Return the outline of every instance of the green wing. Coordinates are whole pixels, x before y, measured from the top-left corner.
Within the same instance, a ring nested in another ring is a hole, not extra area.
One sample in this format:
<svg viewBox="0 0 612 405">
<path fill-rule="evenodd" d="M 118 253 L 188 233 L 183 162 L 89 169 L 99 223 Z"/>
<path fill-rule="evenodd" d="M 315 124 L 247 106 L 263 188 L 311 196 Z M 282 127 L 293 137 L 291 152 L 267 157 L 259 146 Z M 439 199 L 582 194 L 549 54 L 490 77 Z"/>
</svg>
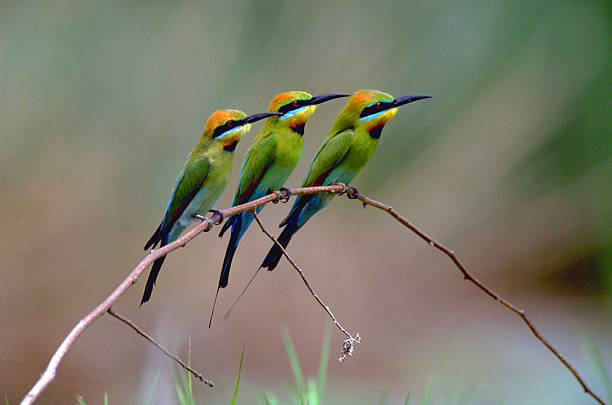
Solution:
<svg viewBox="0 0 612 405">
<path fill-rule="evenodd" d="M 277 137 L 272 133 L 271 134 L 259 140 L 250 147 L 244 159 L 240 174 L 240 178 L 234 198 L 233 205 L 238 205 L 247 202 L 259 184 L 261 179 L 271 165 L 274 161 L 276 156 L 278 145 Z"/>
<path fill-rule="evenodd" d="M 326 176 L 342 161 L 350 149 L 354 135 L 354 129 L 347 129 L 328 138 L 321 146 L 315 155 L 311 163 L 307 174 L 302 185 L 305 187 L 321 185 Z"/>
<path fill-rule="evenodd" d="M 164 218 L 162 222 L 161 229 L 162 234 L 168 233 L 174 224 L 179 218 L 201 188 L 209 174 L 210 168 L 210 161 L 205 157 L 200 157 L 188 160 L 182 170 L 177 180 L 177 182 L 171 194 Z"/>
<path fill-rule="evenodd" d="M 308 171 L 302 185 L 304 187 L 317 186 L 322 185 L 327 176 L 345 157 L 350 150 L 354 136 L 354 129 L 347 129 L 328 137 L 321 146 L 312 160 Z M 313 195 L 299 195 L 294 202 L 290 211 L 286 218 L 281 222 L 280 227 L 285 226 L 293 214 L 298 215 L 301 210 L 310 199 L 312 199 Z"/>
<path fill-rule="evenodd" d="M 239 205 L 249 201 L 267 170 L 273 163 L 276 156 L 278 145 L 277 137 L 272 133 L 268 133 L 259 139 L 255 138 L 248 150 L 242 164 L 239 180 L 233 201 L 233 206 Z M 220 238 L 233 225 L 235 217 L 231 217 L 226 221 L 221 230 L 219 236 Z"/>
<path fill-rule="evenodd" d="M 201 188 L 209 173 L 210 165 L 209 161 L 204 157 L 193 159 L 189 158 L 179 175 L 176 183 L 171 193 L 164 217 L 160 225 L 145 245 L 145 249 L 156 246 L 170 231 L 172 227 Z"/>
</svg>

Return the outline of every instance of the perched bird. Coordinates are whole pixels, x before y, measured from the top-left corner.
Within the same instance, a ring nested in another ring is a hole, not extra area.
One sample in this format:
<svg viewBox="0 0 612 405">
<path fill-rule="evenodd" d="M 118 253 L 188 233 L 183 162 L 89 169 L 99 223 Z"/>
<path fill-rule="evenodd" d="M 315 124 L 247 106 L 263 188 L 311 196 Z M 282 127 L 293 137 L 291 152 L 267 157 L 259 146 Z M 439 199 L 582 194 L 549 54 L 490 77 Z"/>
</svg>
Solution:
<svg viewBox="0 0 612 405">
<path fill-rule="evenodd" d="M 233 202 L 234 206 L 254 200 L 282 187 L 296 166 L 302 151 L 304 128 L 307 121 L 316 109 L 316 105 L 336 98 L 350 96 L 346 94 L 325 94 L 314 97 L 303 91 L 292 91 L 279 94 L 272 101 L 269 107 L 269 112 L 279 112 L 284 115 L 270 117 L 252 142 L 243 161 L 239 180 Z M 231 237 L 226 252 L 219 282 L 219 288 L 227 287 L 231 262 L 239 242 L 243 235 L 254 219 L 250 211 L 228 218 L 220 233 L 220 238 L 228 228 L 232 228 Z M 257 208 L 258 213 L 264 206 L 262 206 Z"/>
<path fill-rule="evenodd" d="M 302 185 L 304 187 L 327 185 L 334 183 L 343 183 L 348 184 L 370 159 L 376 150 L 384 126 L 397 112 L 399 106 L 419 100 L 432 98 L 426 95 L 413 95 L 395 99 L 389 94 L 374 90 L 360 90 L 350 97 L 344 109 L 340 112 L 327 136 L 314 156 Z M 288 215 L 279 225 L 284 228 L 277 240 L 283 247 L 287 246 L 292 236 L 315 214 L 331 202 L 335 194 L 312 194 L 308 195 L 299 195 L 294 202 Z M 260 268 L 266 268 L 271 271 L 276 267 L 282 255 L 281 249 L 275 244 L 267 254 Z"/>
<path fill-rule="evenodd" d="M 351 96 L 347 94 L 324 94 L 313 97 L 308 92 L 298 91 L 292 91 L 279 94 L 271 101 L 268 111 L 282 114 L 283 115 L 269 117 L 264 125 L 252 142 L 243 161 L 239 179 L 233 202 L 234 206 L 248 202 L 259 198 L 282 187 L 296 166 L 301 154 L 305 124 L 316 109 L 317 105 L 336 98 Z M 232 260 L 240 240 L 254 219 L 252 213 L 246 212 L 228 218 L 220 233 L 220 238 L 231 226 L 231 235 L 225 255 L 220 276 L 215 303 L 220 288 L 227 287 Z M 262 206 L 257 208 L 258 213 L 264 206 Z"/>
<path fill-rule="evenodd" d="M 250 129 L 251 123 L 280 113 L 264 113 L 247 116 L 244 112 L 236 110 L 218 110 L 211 115 L 206 123 L 202 136 L 190 154 L 178 177 L 170 196 L 162 222 L 145 246 L 145 250 L 154 247 L 159 243 L 161 247 L 177 239 L 188 226 L 204 218 L 203 215 L 209 212 L 218 199 L 230 180 L 232 170 L 234 151 L 238 142 Z M 157 277 L 166 257 L 162 256 L 154 262 L 145 287 L 141 305 L 149 300 Z"/>
</svg>

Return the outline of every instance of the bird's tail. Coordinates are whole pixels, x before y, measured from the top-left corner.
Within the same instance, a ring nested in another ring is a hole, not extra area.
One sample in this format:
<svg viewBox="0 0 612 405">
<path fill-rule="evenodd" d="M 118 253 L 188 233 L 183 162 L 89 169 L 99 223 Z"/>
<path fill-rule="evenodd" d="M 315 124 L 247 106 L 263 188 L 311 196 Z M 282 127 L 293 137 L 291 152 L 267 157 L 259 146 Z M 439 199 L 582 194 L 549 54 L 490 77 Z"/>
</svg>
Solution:
<svg viewBox="0 0 612 405">
<path fill-rule="evenodd" d="M 166 256 L 165 255 L 155 260 L 149 274 L 143 295 L 140 305 L 144 304 L 150 299 L 156 280 Z M 167 242 L 163 240 L 160 246 L 164 246 Z"/>
<path fill-rule="evenodd" d="M 280 235 L 277 239 L 280 244 L 285 248 L 286 248 L 290 241 L 292 237 L 299 229 L 297 222 L 297 214 L 288 221 Z M 270 250 L 263 261 L 260 267 L 267 268 L 270 272 L 276 267 L 281 258 L 283 254 L 281 249 L 275 244 Z"/>
<path fill-rule="evenodd" d="M 242 219 L 242 215 L 240 214 L 233 218 L 232 229 L 231 236 L 226 250 L 221 272 L 219 281 L 218 288 L 225 288 L 228 284 L 229 274 L 233 258 L 239 242 L 241 238 Z"/>
<path fill-rule="evenodd" d="M 151 246 L 153 249 L 162 238 L 161 233 L 162 224 L 160 224 L 154 233 L 145 245 L 144 250 L 148 250 Z"/>
</svg>

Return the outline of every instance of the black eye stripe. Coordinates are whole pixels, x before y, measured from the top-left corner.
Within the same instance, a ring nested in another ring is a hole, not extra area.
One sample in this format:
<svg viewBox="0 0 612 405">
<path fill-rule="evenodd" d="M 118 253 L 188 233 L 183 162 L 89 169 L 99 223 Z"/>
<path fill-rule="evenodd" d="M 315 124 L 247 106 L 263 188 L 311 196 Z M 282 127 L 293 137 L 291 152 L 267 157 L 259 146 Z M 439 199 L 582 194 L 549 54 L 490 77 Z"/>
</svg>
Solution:
<svg viewBox="0 0 612 405">
<path fill-rule="evenodd" d="M 284 114 L 288 112 L 299 108 L 302 107 L 307 104 L 309 100 L 294 100 L 282 106 L 277 111 Z"/>
<path fill-rule="evenodd" d="M 378 102 L 374 104 L 363 109 L 360 115 L 360 118 L 375 114 L 376 113 L 386 110 L 392 107 L 392 103 L 390 102 Z"/>
<path fill-rule="evenodd" d="M 221 135 L 225 132 L 238 126 L 242 125 L 244 122 L 244 120 L 229 120 L 224 124 L 216 128 L 213 133 L 213 138 L 215 138 Z"/>
</svg>

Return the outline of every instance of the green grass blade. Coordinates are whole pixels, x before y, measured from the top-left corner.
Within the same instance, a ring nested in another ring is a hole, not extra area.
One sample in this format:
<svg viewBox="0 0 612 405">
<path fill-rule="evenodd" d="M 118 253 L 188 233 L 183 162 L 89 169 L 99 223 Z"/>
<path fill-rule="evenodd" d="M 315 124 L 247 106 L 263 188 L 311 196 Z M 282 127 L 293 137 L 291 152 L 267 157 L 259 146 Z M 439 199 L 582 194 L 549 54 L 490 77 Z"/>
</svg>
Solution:
<svg viewBox="0 0 612 405">
<path fill-rule="evenodd" d="M 109 401 L 108 400 L 108 395 L 109 394 L 105 393 L 104 398 L 104 405 L 108 405 Z"/>
<path fill-rule="evenodd" d="M 10 405 L 8 399 L 7 395 L 5 393 L 5 405 Z"/>
<path fill-rule="evenodd" d="M 326 379 L 329 356 L 331 337 L 331 323 L 327 321 L 325 329 L 324 336 L 321 351 L 321 355 L 319 364 L 319 368 L 317 378 L 317 386 L 319 399 L 322 399 L 325 388 Z"/>
<path fill-rule="evenodd" d="M 410 399 L 411 395 L 411 391 L 408 391 L 408 393 L 405 400 L 403 405 L 407 405 Z"/>
<path fill-rule="evenodd" d="M 305 382 L 298 358 L 290 336 L 288 331 L 286 327 L 283 327 L 282 334 L 285 345 L 286 350 L 291 366 L 298 389 L 300 393 L 304 392 L 305 386 Z"/>
<path fill-rule="evenodd" d="M 179 380 L 176 384 L 181 390 L 185 397 L 186 400 L 187 398 L 188 387 L 187 376 L 187 372 L 177 366 L 177 371 L 179 375 Z M 185 402 L 184 405 L 188 405 L 188 402 Z"/>
<path fill-rule="evenodd" d="M 318 389 L 316 381 L 309 379 L 308 382 L 308 391 L 306 397 L 306 404 L 309 405 L 319 405 L 321 402 L 319 394 L 319 389 Z"/>
<path fill-rule="evenodd" d="M 189 403 L 191 405 L 195 405 L 195 400 L 194 402 L 192 383 L 192 377 L 191 373 L 187 372 L 188 382 L 188 391 L 187 391 Z M 187 363 L 190 368 L 191 366 L 191 340 L 189 337 L 188 342 L 188 361 Z"/>
<path fill-rule="evenodd" d="M 175 382 L 175 388 L 178 400 L 180 405 L 187 405 L 187 399 L 184 392 L 183 388 L 180 384 L 179 382 Z"/>
<path fill-rule="evenodd" d="M 293 403 L 297 405 L 300 405 L 304 402 L 301 398 L 300 392 L 297 388 L 290 385 L 289 383 L 282 381 L 281 384 L 285 390 L 289 395 Z"/>
<path fill-rule="evenodd" d="M 78 405 L 86 405 L 85 401 L 84 401 L 82 396 L 79 394 L 75 394 L 76 396 L 76 400 L 77 398 Z"/>
<path fill-rule="evenodd" d="M 152 400 L 156 385 L 162 371 L 163 364 L 161 364 L 158 369 L 155 375 L 148 392 L 144 403 L 146 405 L 150 405 Z"/>
<path fill-rule="evenodd" d="M 277 405 L 279 404 L 278 400 L 274 395 L 274 394 L 260 390 L 259 394 L 261 399 L 259 402 L 260 405 Z"/>
<path fill-rule="evenodd" d="M 429 405 L 431 404 L 432 396 L 434 390 L 435 384 L 435 378 L 434 376 L 430 376 L 427 381 L 426 384 L 421 401 L 421 405 Z"/>
<path fill-rule="evenodd" d="M 258 405 L 270 405 L 269 401 L 265 393 L 262 389 L 259 389 L 257 393 L 257 397 Z"/>
<path fill-rule="evenodd" d="M 237 377 L 236 380 L 235 388 L 233 397 L 232 401 L 232 405 L 235 405 L 236 403 L 237 398 L 238 390 L 241 374 L 246 345 L 247 344 L 244 344 L 242 350 Z"/>
<path fill-rule="evenodd" d="M 477 385 L 479 380 L 479 376 L 475 375 L 470 382 L 461 395 L 456 405 L 460 405 L 465 404 L 469 397 L 471 396 Z"/>
</svg>

